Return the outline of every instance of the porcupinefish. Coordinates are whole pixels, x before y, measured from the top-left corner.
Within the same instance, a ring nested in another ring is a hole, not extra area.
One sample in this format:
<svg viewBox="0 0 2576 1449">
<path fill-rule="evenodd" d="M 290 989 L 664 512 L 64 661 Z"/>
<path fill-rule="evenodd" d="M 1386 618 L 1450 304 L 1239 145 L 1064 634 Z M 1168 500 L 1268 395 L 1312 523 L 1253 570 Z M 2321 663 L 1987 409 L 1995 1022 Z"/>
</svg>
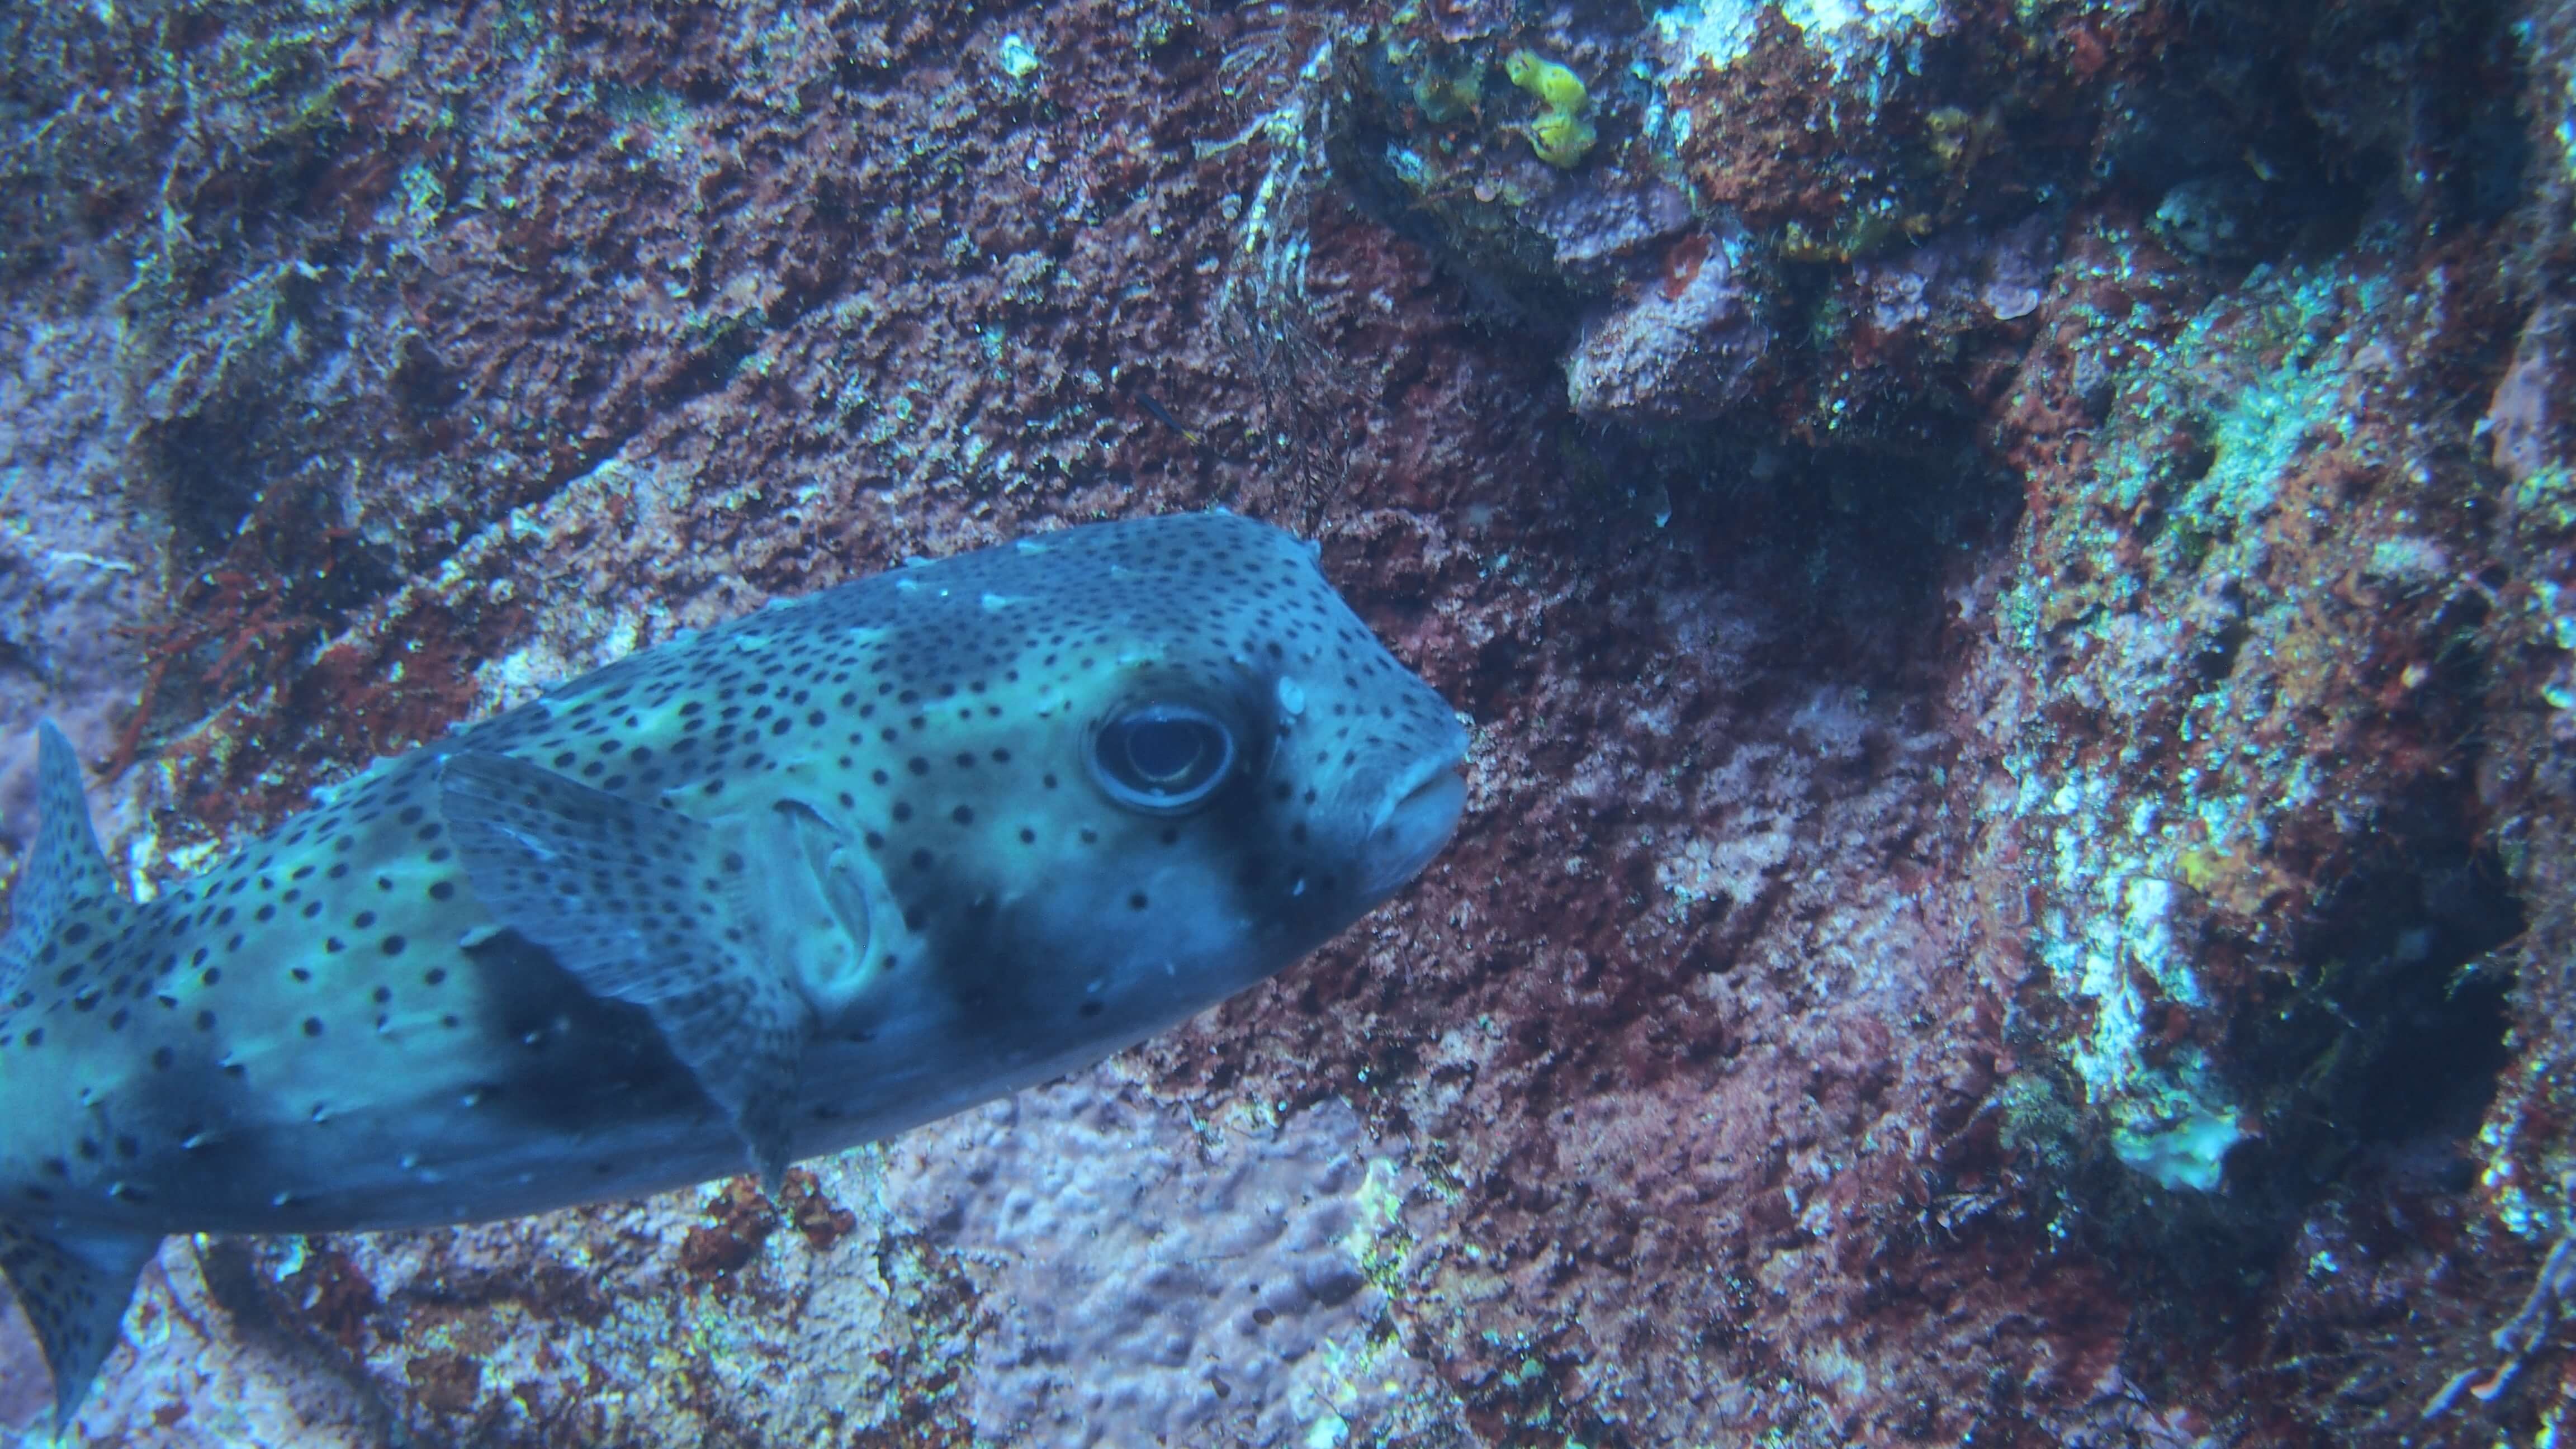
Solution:
<svg viewBox="0 0 2576 1449">
<path fill-rule="evenodd" d="M 0 954 L 0 1262 L 35 1325 L 67 1421 L 114 1343 L 139 1270 L 165 1233 L 379 1230 L 489 1219 L 685 1186 L 749 1167 L 774 1186 L 789 1161 L 865 1143 L 1096 1061 L 1279 971 L 1396 892 L 1445 845 L 1462 813 L 1464 733 L 1441 697 L 1387 653 L 1293 537 L 1240 517 L 1208 513 L 1073 528 L 840 586 L 645 650 L 368 771 L 204 875 L 135 905 L 101 858 L 71 747 L 41 727 L 39 825 Z"/>
</svg>

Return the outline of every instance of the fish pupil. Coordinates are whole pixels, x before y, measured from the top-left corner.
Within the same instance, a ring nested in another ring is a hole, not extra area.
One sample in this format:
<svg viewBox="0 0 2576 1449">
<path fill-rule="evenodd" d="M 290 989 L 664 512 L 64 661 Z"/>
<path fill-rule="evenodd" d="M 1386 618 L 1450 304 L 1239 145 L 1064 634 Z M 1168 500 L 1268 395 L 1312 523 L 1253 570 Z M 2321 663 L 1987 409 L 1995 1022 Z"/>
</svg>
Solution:
<svg viewBox="0 0 2576 1449">
<path fill-rule="evenodd" d="M 1135 776 L 1154 784 L 1169 787 L 1186 780 L 1209 751 L 1198 722 L 1169 719 L 1142 720 L 1126 731 L 1125 742 L 1128 759 Z"/>
</svg>

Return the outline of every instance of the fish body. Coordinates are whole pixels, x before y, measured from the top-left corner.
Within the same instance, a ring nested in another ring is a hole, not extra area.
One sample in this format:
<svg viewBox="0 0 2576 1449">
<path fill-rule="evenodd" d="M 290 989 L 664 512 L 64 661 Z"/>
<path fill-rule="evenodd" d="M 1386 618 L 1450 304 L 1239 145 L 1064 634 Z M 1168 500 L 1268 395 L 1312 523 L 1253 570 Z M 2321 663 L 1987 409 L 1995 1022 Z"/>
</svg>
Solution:
<svg viewBox="0 0 2576 1449">
<path fill-rule="evenodd" d="M 99 857 L 69 746 L 44 728 L 40 825 L 0 955 L 0 1261 L 40 1331 L 67 1419 L 113 1342 L 135 1274 L 165 1233 L 372 1230 L 481 1220 L 657 1191 L 866 1143 L 1097 1060 L 1277 972 L 1394 892 L 1442 848 L 1462 810 L 1464 733 L 1440 697 L 1391 656 L 1332 590 L 1305 544 L 1252 520 L 1211 513 L 1082 527 L 865 579 L 643 651 L 371 770 L 202 876 L 135 905 Z"/>
</svg>

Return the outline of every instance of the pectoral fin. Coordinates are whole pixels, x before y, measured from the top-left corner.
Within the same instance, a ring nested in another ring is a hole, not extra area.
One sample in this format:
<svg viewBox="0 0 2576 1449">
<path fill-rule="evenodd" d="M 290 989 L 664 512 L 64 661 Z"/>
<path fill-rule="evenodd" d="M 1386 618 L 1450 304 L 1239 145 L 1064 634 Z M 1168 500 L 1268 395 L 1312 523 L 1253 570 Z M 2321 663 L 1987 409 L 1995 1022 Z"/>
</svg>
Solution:
<svg viewBox="0 0 2576 1449">
<path fill-rule="evenodd" d="M 802 1056 L 814 1028 L 811 1007 L 761 947 L 748 861 L 714 826 L 675 811 L 597 790 L 530 762 L 496 754 L 464 751 L 442 761 L 440 802 L 476 898 L 502 923 L 545 949 L 590 992 L 642 1006 L 707 1095 L 727 1113 L 763 1180 L 775 1189 L 786 1165 Z"/>
<path fill-rule="evenodd" d="M 89 1235 L 49 1234 L 0 1221 L 0 1266 L 32 1324 L 54 1378 L 57 1435 L 68 1425 L 114 1344 L 141 1268 L 157 1251 L 158 1237 L 106 1233 Z"/>
</svg>

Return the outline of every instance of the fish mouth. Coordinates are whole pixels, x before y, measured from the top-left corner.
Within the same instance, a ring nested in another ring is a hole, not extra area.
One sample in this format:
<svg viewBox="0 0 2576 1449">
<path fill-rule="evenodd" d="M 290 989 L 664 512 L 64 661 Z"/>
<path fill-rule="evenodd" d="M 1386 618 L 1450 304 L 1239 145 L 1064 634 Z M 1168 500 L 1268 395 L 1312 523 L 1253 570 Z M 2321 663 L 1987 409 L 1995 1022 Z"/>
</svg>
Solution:
<svg viewBox="0 0 2576 1449">
<path fill-rule="evenodd" d="M 1466 799 L 1463 756 L 1428 757 L 1400 776 L 1380 807 L 1366 843 L 1366 889 L 1373 898 L 1391 894 L 1424 868 L 1448 843 L 1462 817 Z"/>
</svg>

